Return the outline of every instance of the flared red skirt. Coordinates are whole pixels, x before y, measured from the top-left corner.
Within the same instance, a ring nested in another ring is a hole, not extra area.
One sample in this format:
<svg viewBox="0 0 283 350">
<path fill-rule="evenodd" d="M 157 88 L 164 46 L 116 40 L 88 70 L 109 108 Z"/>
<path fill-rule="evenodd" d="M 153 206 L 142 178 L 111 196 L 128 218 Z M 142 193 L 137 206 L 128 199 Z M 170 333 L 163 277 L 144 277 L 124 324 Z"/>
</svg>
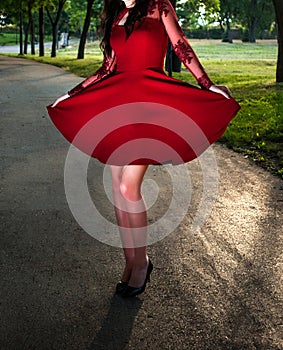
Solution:
<svg viewBox="0 0 283 350">
<path fill-rule="evenodd" d="M 169 77 L 163 72 L 150 69 L 136 71 L 116 72 L 67 99 L 61 102 L 55 107 L 48 106 L 48 112 L 53 122 L 66 139 L 73 144 L 83 152 L 98 159 L 103 163 L 115 165 L 140 164 L 161 164 L 166 163 L 179 164 L 187 162 L 198 156 L 224 133 L 229 123 L 240 108 L 239 104 L 232 98 L 228 99 L 219 94 L 203 90 L 176 79 Z"/>
</svg>

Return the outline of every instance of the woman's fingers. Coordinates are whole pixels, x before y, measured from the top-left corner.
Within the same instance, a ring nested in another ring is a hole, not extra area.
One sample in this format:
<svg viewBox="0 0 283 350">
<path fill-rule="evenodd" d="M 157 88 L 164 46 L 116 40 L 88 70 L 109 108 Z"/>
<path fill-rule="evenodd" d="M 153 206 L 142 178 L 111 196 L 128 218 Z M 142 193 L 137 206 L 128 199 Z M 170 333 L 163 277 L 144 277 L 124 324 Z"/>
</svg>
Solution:
<svg viewBox="0 0 283 350">
<path fill-rule="evenodd" d="M 58 104 L 58 100 L 56 100 L 51 106 L 52 108 L 56 106 Z"/>
<path fill-rule="evenodd" d="M 221 94 L 228 99 L 231 97 L 231 93 L 228 87 L 224 86 L 222 86 L 212 85 L 209 89 L 210 91 Z"/>
<path fill-rule="evenodd" d="M 55 107 L 57 104 L 66 99 L 70 97 L 69 94 L 66 94 L 60 97 L 53 103 L 51 107 Z"/>
</svg>

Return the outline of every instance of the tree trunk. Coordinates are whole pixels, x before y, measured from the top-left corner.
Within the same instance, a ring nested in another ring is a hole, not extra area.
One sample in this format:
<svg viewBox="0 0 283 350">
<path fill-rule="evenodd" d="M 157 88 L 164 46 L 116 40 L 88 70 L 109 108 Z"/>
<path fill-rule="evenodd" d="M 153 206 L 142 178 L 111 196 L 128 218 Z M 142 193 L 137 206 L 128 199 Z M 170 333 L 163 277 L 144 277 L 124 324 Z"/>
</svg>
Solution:
<svg viewBox="0 0 283 350">
<path fill-rule="evenodd" d="M 226 41 L 230 43 L 233 43 L 232 35 L 231 31 L 231 27 L 230 20 L 229 21 L 230 16 L 227 13 L 226 18 L 226 26 L 227 30 L 226 37 Z"/>
<path fill-rule="evenodd" d="M 46 8 L 49 19 L 52 26 L 52 42 L 51 57 L 56 57 L 56 53 L 58 38 L 58 25 L 61 14 L 64 6 L 67 0 L 59 0 L 58 3 L 57 11 L 56 16 L 54 21 L 48 9 L 49 8 Z"/>
<path fill-rule="evenodd" d="M 29 25 L 30 36 L 31 52 L 32 55 L 35 55 L 35 46 L 34 41 L 35 43 L 34 30 L 34 22 L 33 20 L 32 9 L 30 5 L 28 9 L 29 20 L 30 26 Z"/>
<path fill-rule="evenodd" d="M 281 0 L 273 0 L 274 8 L 275 6 L 276 19 L 278 27 L 278 56 L 277 65 L 276 78 L 276 82 L 283 82 L 283 1 Z"/>
<path fill-rule="evenodd" d="M 57 24 L 55 25 L 52 24 L 52 42 L 51 57 L 56 57 L 56 53 L 58 37 L 58 29 Z"/>
<path fill-rule="evenodd" d="M 23 22 L 22 5 L 22 0 L 20 0 L 20 18 L 19 35 L 20 47 L 19 54 L 22 55 L 23 55 Z"/>
<path fill-rule="evenodd" d="M 256 42 L 256 35 L 255 35 L 258 18 L 257 19 L 258 13 L 258 5 L 257 0 L 252 0 L 251 5 L 251 10 L 249 24 L 249 42 L 254 43 Z"/>
<path fill-rule="evenodd" d="M 39 56 L 44 56 L 44 10 L 42 5 L 39 9 Z"/>
<path fill-rule="evenodd" d="M 283 40 L 281 39 L 282 40 L 278 40 L 278 58 L 277 63 L 276 78 L 276 82 L 279 83 L 283 83 Z"/>
<path fill-rule="evenodd" d="M 88 0 L 87 3 L 87 10 L 84 22 L 83 30 L 82 31 L 79 45 L 77 59 L 83 59 L 84 57 L 84 52 L 86 41 L 91 19 L 91 13 L 94 0 Z"/>
<path fill-rule="evenodd" d="M 30 22 L 28 22 L 25 27 L 24 30 L 24 48 L 23 53 L 26 54 L 27 54 L 28 43 L 28 39 L 30 27 Z"/>
<path fill-rule="evenodd" d="M 256 37 L 255 33 L 257 24 L 257 19 L 254 15 L 253 17 L 252 15 L 250 24 L 249 29 L 249 42 L 254 43 L 256 42 Z"/>
</svg>

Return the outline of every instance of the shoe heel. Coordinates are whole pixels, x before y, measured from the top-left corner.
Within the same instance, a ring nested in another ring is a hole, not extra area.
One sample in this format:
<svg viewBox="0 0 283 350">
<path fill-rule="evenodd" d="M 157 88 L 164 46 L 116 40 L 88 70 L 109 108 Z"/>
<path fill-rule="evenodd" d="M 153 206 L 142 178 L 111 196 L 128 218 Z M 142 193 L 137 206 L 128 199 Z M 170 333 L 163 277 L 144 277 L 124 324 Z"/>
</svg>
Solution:
<svg viewBox="0 0 283 350">
<path fill-rule="evenodd" d="M 149 259 L 149 264 L 147 274 L 147 278 L 146 276 L 147 282 L 150 282 L 150 275 L 153 269 L 153 265 Z"/>
</svg>

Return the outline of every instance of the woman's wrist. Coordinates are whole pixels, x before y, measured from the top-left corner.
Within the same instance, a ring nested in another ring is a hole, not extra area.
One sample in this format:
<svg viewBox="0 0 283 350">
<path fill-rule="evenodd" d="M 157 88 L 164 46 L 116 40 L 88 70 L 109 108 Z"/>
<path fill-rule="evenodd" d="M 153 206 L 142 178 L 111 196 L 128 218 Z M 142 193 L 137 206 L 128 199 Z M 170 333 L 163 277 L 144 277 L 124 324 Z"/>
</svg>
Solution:
<svg viewBox="0 0 283 350">
<path fill-rule="evenodd" d="M 206 89 L 204 90 L 209 90 L 211 86 L 215 85 L 214 84 L 210 79 L 206 73 L 205 72 L 202 76 L 197 79 L 198 84 L 202 87 L 200 88 Z"/>
</svg>

